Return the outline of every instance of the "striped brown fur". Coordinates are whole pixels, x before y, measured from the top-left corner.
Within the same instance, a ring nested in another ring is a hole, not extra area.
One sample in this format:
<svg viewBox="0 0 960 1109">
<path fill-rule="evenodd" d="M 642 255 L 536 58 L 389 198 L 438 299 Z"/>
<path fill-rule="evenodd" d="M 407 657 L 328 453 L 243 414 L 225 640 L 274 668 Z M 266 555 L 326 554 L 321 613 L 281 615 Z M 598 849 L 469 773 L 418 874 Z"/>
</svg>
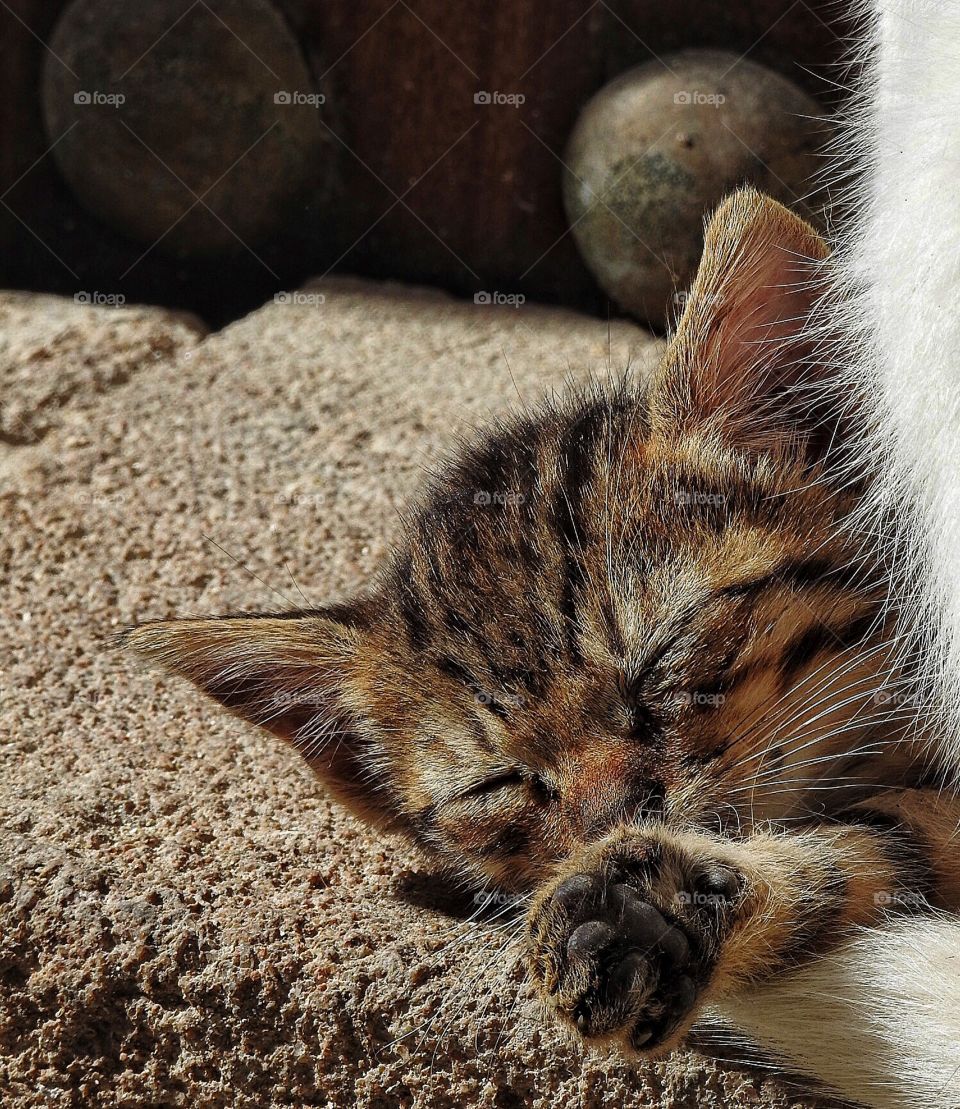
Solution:
<svg viewBox="0 0 960 1109">
<path fill-rule="evenodd" d="M 708 229 L 704 261 L 676 334 L 654 379 L 641 385 L 629 377 L 543 403 L 462 449 L 429 488 L 393 559 L 362 599 L 323 611 L 154 623 L 131 630 L 129 645 L 184 675 L 230 709 L 293 741 L 336 795 L 367 820 L 405 833 L 461 875 L 531 895 L 528 942 L 530 972 L 549 1003 L 584 1035 L 651 1052 L 675 1044 L 707 998 L 820 954 L 850 925 L 960 900 L 960 869 L 950 848 L 960 814 L 917 783 L 935 776 L 908 699 L 909 655 L 892 642 L 884 570 L 848 523 L 862 491 L 831 480 L 847 417 L 825 407 L 824 373 L 803 330 L 825 249 L 812 230 L 773 202 L 746 190 L 724 204 Z"/>
</svg>

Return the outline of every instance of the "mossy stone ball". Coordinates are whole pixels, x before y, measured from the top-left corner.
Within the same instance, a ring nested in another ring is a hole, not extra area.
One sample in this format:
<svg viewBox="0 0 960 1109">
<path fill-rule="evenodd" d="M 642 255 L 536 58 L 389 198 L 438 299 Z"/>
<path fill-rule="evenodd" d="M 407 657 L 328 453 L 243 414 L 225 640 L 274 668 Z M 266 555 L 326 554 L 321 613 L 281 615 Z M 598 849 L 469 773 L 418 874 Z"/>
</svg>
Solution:
<svg viewBox="0 0 960 1109">
<path fill-rule="evenodd" d="M 625 311 L 661 331 L 677 317 L 682 292 L 692 280 L 703 246 L 703 219 L 735 186 L 750 183 L 817 223 L 820 217 L 803 199 L 813 188 L 828 130 L 820 105 L 789 79 L 763 66 L 723 51 L 682 51 L 629 70 L 599 91 L 585 106 L 571 134 L 564 161 L 563 192 L 565 208 L 579 252 L 605 293 Z"/>
</svg>

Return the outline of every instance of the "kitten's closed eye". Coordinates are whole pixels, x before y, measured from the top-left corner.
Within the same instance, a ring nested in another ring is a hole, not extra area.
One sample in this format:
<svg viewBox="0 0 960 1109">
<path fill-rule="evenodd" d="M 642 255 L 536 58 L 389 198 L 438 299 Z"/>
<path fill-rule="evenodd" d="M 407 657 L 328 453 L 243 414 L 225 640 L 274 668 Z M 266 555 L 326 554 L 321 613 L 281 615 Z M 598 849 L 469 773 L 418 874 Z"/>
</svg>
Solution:
<svg viewBox="0 0 960 1109">
<path fill-rule="evenodd" d="M 734 746 L 732 741 L 727 741 L 716 747 L 685 753 L 680 760 L 685 767 L 702 767 L 714 762 Z"/>
<path fill-rule="evenodd" d="M 560 791 L 558 787 L 547 779 L 540 775 L 534 773 L 529 782 L 530 788 L 536 800 L 542 804 L 546 804 L 560 800 Z"/>
<path fill-rule="evenodd" d="M 457 799 L 466 799 L 491 794 L 503 789 L 519 787 L 525 784 L 522 771 L 518 769 L 511 769 L 495 773 L 470 785 L 457 795 Z"/>
<path fill-rule="evenodd" d="M 522 788 L 528 790 L 535 800 L 544 804 L 559 798 L 559 791 L 555 785 L 539 773 L 525 768 L 515 768 L 494 774 L 470 786 L 458 795 L 458 799 L 464 799 L 495 794 L 502 790 Z"/>
</svg>

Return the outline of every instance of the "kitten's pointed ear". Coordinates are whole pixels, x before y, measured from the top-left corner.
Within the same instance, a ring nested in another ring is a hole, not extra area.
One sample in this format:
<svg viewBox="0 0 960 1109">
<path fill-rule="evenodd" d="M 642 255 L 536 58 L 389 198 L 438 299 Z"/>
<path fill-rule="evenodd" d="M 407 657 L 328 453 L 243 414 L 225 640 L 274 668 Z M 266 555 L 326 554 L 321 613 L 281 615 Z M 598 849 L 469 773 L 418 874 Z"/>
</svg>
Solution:
<svg viewBox="0 0 960 1109">
<path fill-rule="evenodd" d="M 337 798 L 366 820 L 379 826 L 395 826 L 398 820 L 387 794 L 379 788 L 370 764 L 373 754 L 371 736 L 365 725 L 357 684 L 371 653 L 362 608 L 343 606 L 327 610 L 159 621 L 136 626 L 125 632 L 120 645 L 188 680 L 232 712 L 291 741 Z"/>
<path fill-rule="evenodd" d="M 652 394 L 653 418 L 663 428 L 685 434 L 695 431 L 716 432 L 743 445 L 771 448 L 802 431 L 811 432 L 811 392 L 801 398 L 802 386 L 815 386 L 824 378 L 824 367 L 818 359 L 818 345 L 811 333 L 811 312 L 824 287 L 822 262 L 830 253 L 824 241 L 809 224 L 769 197 L 747 187 L 725 200 L 708 223 L 702 260 L 676 332 L 665 353 Z"/>
</svg>

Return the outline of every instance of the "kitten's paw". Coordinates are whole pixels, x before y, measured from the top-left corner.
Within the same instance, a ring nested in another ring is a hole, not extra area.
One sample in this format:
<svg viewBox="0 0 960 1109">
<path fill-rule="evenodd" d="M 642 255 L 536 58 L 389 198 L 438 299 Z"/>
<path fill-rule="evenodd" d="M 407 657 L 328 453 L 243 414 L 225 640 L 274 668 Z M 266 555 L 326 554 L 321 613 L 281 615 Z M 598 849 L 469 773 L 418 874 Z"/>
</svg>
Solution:
<svg viewBox="0 0 960 1109">
<path fill-rule="evenodd" d="M 710 982 L 732 915 L 743 889 L 744 877 L 728 864 L 688 852 L 668 836 L 640 837 L 636 833 L 596 847 L 575 861 L 580 870 L 568 871 L 547 886 L 534 904 L 528 922 L 528 963 L 532 978 L 554 1009 L 586 1038 L 615 1039 L 633 1051 L 658 1051 L 673 1045 L 688 1028 Z"/>
</svg>

